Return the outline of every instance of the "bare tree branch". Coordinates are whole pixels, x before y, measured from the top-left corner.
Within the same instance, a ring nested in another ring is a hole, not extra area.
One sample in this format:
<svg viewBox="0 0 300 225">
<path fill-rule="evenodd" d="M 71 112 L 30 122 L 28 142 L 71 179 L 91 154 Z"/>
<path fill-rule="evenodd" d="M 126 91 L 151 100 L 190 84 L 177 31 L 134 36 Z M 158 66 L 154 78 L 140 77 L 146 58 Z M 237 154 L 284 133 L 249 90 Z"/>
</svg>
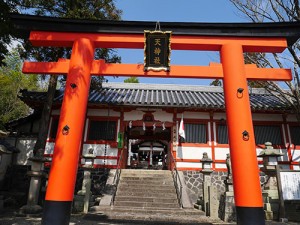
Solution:
<svg viewBox="0 0 300 225">
<path fill-rule="evenodd" d="M 300 121 L 300 80 L 299 76 L 300 60 L 299 56 L 300 46 L 298 41 L 293 46 L 289 46 L 287 51 L 288 55 L 284 56 L 281 54 L 274 53 L 270 55 L 259 53 L 245 53 L 245 62 L 255 64 L 259 67 L 268 67 L 273 68 L 272 63 L 276 63 L 278 67 L 283 68 L 290 67 L 293 71 L 293 81 L 284 81 L 289 90 L 285 90 L 278 83 L 269 81 L 257 81 L 257 85 L 265 88 L 269 92 L 278 96 L 286 102 L 294 111 L 298 120 Z M 231 3 L 247 18 L 251 21 L 257 23 L 267 21 L 279 22 L 294 21 L 300 21 L 300 9 L 299 0 L 255 0 L 257 1 L 249 0 L 230 0 Z M 273 55 L 274 59 L 269 57 Z"/>
</svg>

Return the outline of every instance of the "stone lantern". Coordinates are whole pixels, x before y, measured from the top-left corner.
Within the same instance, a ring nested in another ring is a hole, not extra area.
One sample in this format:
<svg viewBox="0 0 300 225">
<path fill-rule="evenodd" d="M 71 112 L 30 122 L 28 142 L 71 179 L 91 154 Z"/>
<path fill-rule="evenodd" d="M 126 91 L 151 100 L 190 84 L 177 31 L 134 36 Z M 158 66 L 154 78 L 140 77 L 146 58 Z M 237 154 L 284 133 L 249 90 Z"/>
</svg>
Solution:
<svg viewBox="0 0 300 225">
<path fill-rule="evenodd" d="M 218 199 L 215 199 L 217 191 L 215 186 L 212 185 L 211 177 L 211 173 L 213 172 L 212 168 L 212 164 L 213 160 L 209 158 L 207 153 L 205 152 L 204 151 L 202 159 L 199 161 L 202 163 L 202 167 L 203 179 L 203 199 L 201 199 L 202 207 L 205 212 L 206 212 L 206 216 L 211 216 L 209 217 L 217 218 L 217 213 L 218 211 L 215 206 L 216 206 L 215 201 Z"/>
<path fill-rule="evenodd" d="M 262 192 L 264 200 L 265 217 L 267 220 L 271 220 L 278 219 L 279 217 L 278 213 L 279 209 L 279 197 L 277 179 L 276 174 L 276 170 L 278 163 L 278 158 L 283 155 L 283 154 L 278 151 L 277 149 L 273 149 L 272 144 L 273 143 L 267 142 L 265 144 L 265 149 L 257 156 L 263 158 L 263 166 L 262 170 L 268 177 L 267 181 L 264 185 Z"/>
<path fill-rule="evenodd" d="M 265 145 L 265 149 L 262 151 L 260 153 L 257 157 L 261 157 L 263 158 L 263 162 L 264 168 L 263 167 L 264 172 L 268 173 L 273 172 L 275 172 L 276 168 L 276 167 L 278 164 L 278 157 L 282 156 L 283 154 L 279 152 L 275 149 L 272 147 L 272 143 L 270 142 L 266 142 Z"/>
<path fill-rule="evenodd" d="M 75 196 L 75 209 L 78 211 L 82 211 L 85 213 L 89 212 L 88 211 L 90 198 L 91 196 L 91 171 L 94 167 L 94 158 L 95 160 L 96 156 L 94 153 L 94 148 L 93 150 L 92 148 L 88 150 L 88 153 L 83 155 L 82 157 L 84 161 L 84 165 L 82 167 L 84 171 L 84 175 L 82 185 L 82 189 L 77 192 L 77 196 Z"/>
<path fill-rule="evenodd" d="M 209 158 L 207 153 L 205 152 L 203 153 L 203 157 L 200 161 L 202 164 L 202 171 L 203 173 L 207 173 L 209 174 L 213 172 L 212 169 L 212 161 L 213 163 L 212 159 Z"/>
<path fill-rule="evenodd" d="M 48 178 L 48 174 L 43 171 L 44 169 L 44 164 L 47 163 L 51 162 L 51 159 L 46 157 L 39 157 L 35 156 L 28 159 L 31 163 L 31 170 L 27 172 L 27 176 L 31 177 L 30 178 L 30 185 L 29 189 L 28 194 L 27 204 L 21 207 L 18 213 L 19 216 L 30 215 L 38 215 L 42 213 L 42 208 L 38 203 L 38 202 L 40 191 L 39 191 L 42 184 L 42 179 L 44 178 Z"/>
</svg>

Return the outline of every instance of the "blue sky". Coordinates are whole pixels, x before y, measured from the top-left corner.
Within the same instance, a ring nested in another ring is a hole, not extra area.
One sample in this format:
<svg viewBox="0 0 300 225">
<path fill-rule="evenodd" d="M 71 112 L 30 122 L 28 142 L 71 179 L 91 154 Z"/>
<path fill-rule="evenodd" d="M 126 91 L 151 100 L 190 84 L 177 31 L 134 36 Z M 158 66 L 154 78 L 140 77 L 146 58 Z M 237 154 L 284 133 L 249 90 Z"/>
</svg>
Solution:
<svg viewBox="0 0 300 225">
<path fill-rule="evenodd" d="M 227 0 L 145 0 L 116 0 L 116 4 L 118 8 L 123 10 L 122 19 L 132 21 L 143 21 L 176 22 L 210 22 L 214 23 L 231 22 L 247 22 L 237 12 L 234 6 Z M 209 62 L 218 62 L 219 58 L 218 54 L 214 52 L 178 51 L 172 51 L 171 58 L 171 64 L 190 65 L 208 65 Z M 176 84 L 185 84 L 206 85 L 210 83 L 210 80 L 196 79 L 181 79 L 159 78 L 139 78 L 140 83 L 153 83 Z M 128 50 L 118 49 L 118 53 L 122 58 L 122 63 L 143 63 L 143 49 L 135 50 Z M 117 78 L 107 77 L 110 82 L 123 82 L 124 77 Z M 164 30 L 162 26 L 160 30 Z"/>
</svg>

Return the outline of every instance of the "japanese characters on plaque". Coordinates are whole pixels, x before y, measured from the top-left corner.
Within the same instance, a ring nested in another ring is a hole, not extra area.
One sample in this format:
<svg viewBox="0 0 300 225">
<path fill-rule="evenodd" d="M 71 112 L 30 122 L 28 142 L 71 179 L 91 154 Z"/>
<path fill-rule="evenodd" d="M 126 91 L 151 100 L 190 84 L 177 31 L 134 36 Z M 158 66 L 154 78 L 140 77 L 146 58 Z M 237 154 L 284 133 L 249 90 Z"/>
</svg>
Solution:
<svg viewBox="0 0 300 225">
<path fill-rule="evenodd" d="M 171 36 L 171 32 L 169 31 L 144 31 L 145 40 L 144 49 L 144 71 L 170 71 L 170 62 L 171 46 L 171 42 L 170 40 Z"/>
<path fill-rule="evenodd" d="M 281 171 L 280 173 L 280 177 L 282 185 L 282 189 L 283 197 L 284 200 L 300 200 L 300 171 L 291 171 L 285 172 Z"/>
</svg>

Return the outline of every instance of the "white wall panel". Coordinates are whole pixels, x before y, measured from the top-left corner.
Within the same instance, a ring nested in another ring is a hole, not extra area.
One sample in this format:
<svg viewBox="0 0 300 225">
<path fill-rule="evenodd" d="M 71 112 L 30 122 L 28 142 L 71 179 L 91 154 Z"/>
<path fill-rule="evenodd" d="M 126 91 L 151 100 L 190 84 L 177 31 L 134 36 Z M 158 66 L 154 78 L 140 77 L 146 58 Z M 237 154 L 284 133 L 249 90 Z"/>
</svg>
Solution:
<svg viewBox="0 0 300 225">
<path fill-rule="evenodd" d="M 215 151 L 215 160 L 226 160 L 226 157 L 228 156 L 226 156 L 229 152 L 229 148 L 217 148 L 216 146 Z"/>
<path fill-rule="evenodd" d="M 105 161 L 105 165 L 117 165 L 117 160 L 112 160 L 110 159 Z M 104 165 L 104 159 L 95 159 L 94 162 L 94 164 L 99 165 Z"/>
<path fill-rule="evenodd" d="M 227 167 L 225 163 L 215 163 L 215 168 L 218 169 L 227 169 Z"/>
<path fill-rule="evenodd" d="M 293 168 L 295 170 L 300 170 L 300 166 L 298 165 L 294 165 Z"/>
<path fill-rule="evenodd" d="M 177 162 L 176 164 L 177 168 L 195 168 L 199 169 L 197 168 L 202 168 L 202 163 L 194 163 L 190 162 L 192 163 L 186 162 Z"/>
<path fill-rule="evenodd" d="M 156 120 L 158 120 L 164 122 L 173 122 L 173 114 L 171 113 L 166 112 L 160 109 L 157 109 L 159 110 L 155 110 L 157 111 L 153 113 L 155 121 Z"/>
<path fill-rule="evenodd" d="M 178 146 L 177 153 L 177 158 L 188 159 L 202 159 L 203 157 L 203 153 L 206 152 L 210 158 L 212 157 L 211 148 L 203 147 L 192 147 Z"/>
<path fill-rule="evenodd" d="M 300 150 L 292 150 L 291 152 L 292 156 L 292 160 L 295 161 L 296 161 L 300 162 Z"/>
<path fill-rule="evenodd" d="M 143 118 L 144 112 L 135 110 L 136 111 L 124 112 L 124 121 L 131 121 L 142 120 Z"/>
<path fill-rule="evenodd" d="M 93 149 L 94 153 L 94 155 L 99 156 L 104 156 L 105 154 L 105 144 L 84 144 L 83 147 L 82 155 L 88 154 L 89 150 L 89 149 Z M 106 148 L 106 156 L 113 156 L 117 157 L 118 153 L 118 149 L 116 148 L 111 148 L 110 145 L 107 145 Z"/>
</svg>

